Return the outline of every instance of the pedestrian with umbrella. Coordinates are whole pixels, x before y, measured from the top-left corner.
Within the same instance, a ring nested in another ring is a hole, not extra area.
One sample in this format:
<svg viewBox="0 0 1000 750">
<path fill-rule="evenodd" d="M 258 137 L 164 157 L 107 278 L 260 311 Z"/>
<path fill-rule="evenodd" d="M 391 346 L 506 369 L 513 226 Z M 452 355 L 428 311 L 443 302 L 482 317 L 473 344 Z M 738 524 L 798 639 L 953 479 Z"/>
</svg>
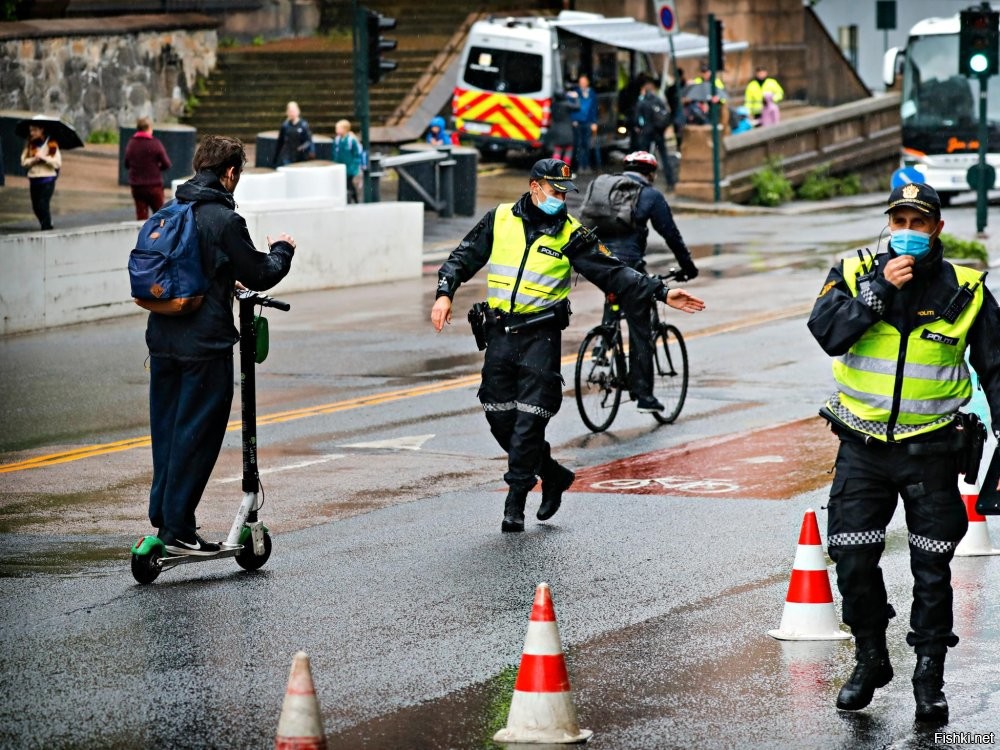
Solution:
<svg viewBox="0 0 1000 750">
<path fill-rule="evenodd" d="M 14 129 L 19 136 L 26 138 L 26 143 L 21 156 L 21 166 L 26 169 L 29 182 L 32 207 L 43 231 L 52 229 L 50 206 L 56 183 L 62 163 L 61 148 L 66 149 L 82 147 L 83 143 L 72 127 L 55 118 L 39 115 L 32 118 L 20 121 Z"/>
</svg>

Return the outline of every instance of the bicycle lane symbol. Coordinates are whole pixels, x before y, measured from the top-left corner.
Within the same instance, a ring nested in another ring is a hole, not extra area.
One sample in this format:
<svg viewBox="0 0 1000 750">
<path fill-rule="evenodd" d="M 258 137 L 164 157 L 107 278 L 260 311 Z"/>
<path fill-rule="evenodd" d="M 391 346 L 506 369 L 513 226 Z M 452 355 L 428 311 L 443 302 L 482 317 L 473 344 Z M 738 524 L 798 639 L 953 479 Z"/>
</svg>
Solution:
<svg viewBox="0 0 1000 750">
<path fill-rule="evenodd" d="M 668 476 L 656 478 L 622 478 L 610 479 L 591 483 L 590 487 L 596 490 L 629 491 L 639 490 L 656 485 L 664 489 L 693 494 L 721 494 L 735 492 L 740 489 L 740 485 L 732 481 L 717 479 L 704 479 L 680 476 Z"/>
</svg>

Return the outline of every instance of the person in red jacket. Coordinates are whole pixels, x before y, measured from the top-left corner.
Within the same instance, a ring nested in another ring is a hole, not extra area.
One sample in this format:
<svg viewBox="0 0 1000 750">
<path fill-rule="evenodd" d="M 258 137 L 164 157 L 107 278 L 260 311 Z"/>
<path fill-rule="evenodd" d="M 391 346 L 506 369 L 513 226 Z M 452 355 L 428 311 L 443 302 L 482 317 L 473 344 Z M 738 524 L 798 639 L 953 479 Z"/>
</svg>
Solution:
<svg viewBox="0 0 1000 750">
<path fill-rule="evenodd" d="M 136 220 L 147 220 L 150 209 L 155 212 L 161 208 L 164 202 L 164 193 L 162 172 L 168 170 L 172 166 L 165 149 L 160 141 L 153 136 L 151 122 L 148 118 L 142 117 L 137 120 L 137 131 L 126 146 L 124 165 L 128 171 L 128 179 L 136 209 Z"/>
</svg>

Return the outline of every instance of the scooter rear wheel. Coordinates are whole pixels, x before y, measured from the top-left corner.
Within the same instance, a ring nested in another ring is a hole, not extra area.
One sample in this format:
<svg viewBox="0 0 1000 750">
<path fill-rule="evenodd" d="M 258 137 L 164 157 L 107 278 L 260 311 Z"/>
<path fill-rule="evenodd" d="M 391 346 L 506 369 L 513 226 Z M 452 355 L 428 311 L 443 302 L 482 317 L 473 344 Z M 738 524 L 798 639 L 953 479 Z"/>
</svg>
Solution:
<svg viewBox="0 0 1000 750">
<path fill-rule="evenodd" d="M 272 548 L 272 542 L 268 532 L 265 531 L 263 536 L 264 548 L 264 554 L 258 557 L 254 552 L 254 547 L 252 539 L 248 539 L 241 550 L 235 556 L 236 561 L 243 569 L 251 571 L 261 568 L 268 561 Z"/>
<path fill-rule="evenodd" d="M 149 553 L 144 555 L 131 554 L 131 571 L 136 581 L 140 584 L 148 584 L 153 582 L 157 578 L 161 571 L 161 567 L 157 564 L 161 556 L 159 550 L 155 549 Z"/>
</svg>

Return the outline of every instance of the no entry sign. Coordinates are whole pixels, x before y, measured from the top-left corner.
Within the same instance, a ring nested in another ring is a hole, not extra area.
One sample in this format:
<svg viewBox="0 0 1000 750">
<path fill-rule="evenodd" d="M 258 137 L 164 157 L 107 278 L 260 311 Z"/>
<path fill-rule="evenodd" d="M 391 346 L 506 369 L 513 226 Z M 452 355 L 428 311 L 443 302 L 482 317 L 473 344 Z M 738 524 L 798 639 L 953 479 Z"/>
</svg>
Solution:
<svg viewBox="0 0 1000 750">
<path fill-rule="evenodd" d="M 655 0 L 654 5 L 657 23 L 662 33 L 667 35 L 674 34 L 677 30 L 677 19 L 674 0 Z"/>
</svg>

